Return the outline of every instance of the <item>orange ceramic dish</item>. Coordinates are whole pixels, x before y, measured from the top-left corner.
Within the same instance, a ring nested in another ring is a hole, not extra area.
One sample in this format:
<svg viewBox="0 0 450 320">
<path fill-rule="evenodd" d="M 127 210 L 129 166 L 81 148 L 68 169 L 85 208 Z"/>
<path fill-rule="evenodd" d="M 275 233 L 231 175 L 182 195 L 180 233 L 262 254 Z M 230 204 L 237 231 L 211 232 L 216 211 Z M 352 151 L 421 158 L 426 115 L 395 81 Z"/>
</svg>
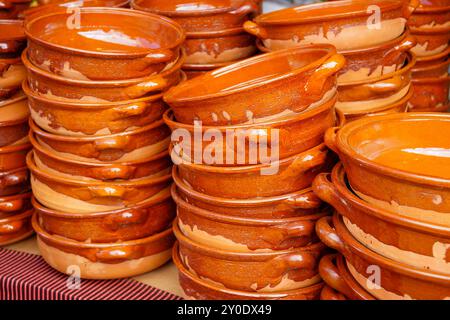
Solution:
<svg viewBox="0 0 450 320">
<path fill-rule="evenodd" d="M 337 54 L 334 48 L 329 45 L 316 45 L 278 51 L 256 56 L 210 72 L 185 82 L 176 87 L 170 89 L 164 96 L 164 100 L 172 107 L 176 120 L 182 123 L 191 124 L 198 120 L 204 125 L 227 125 L 259 121 L 264 121 L 265 117 L 285 116 L 295 114 L 304 110 L 313 104 L 322 104 L 336 88 L 336 74 L 343 66 L 345 62 L 343 57 Z"/>
<path fill-rule="evenodd" d="M 4 100 L 19 94 L 21 84 L 26 78 L 26 70 L 21 61 L 20 57 L 15 57 L 11 58 L 0 58 L 0 101 Z"/>
<path fill-rule="evenodd" d="M 26 160 L 25 162 L 26 155 L 31 148 L 31 144 L 27 143 L 22 144 L 11 145 L 0 148 L 0 171 L 7 171 L 26 166 Z"/>
<path fill-rule="evenodd" d="M 9 196 L 20 193 L 26 192 L 30 190 L 29 181 L 29 174 L 28 170 L 26 166 L 19 168 L 0 172 L 0 197 Z"/>
<path fill-rule="evenodd" d="M 0 197 L 0 216 L 7 217 L 11 215 L 14 215 L 21 212 L 26 211 L 31 208 L 30 197 L 31 199 L 31 191 L 26 193 L 21 193 L 10 196 Z"/>
<path fill-rule="evenodd" d="M 415 28 L 411 27 L 411 33 L 415 36 L 417 40 L 417 44 L 411 51 L 419 57 L 435 55 L 444 51 L 449 47 L 450 35 L 450 27 L 421 28 Z"/>
<path fill-rule="evenodd" d="M 23 28 L 23 22 L 19 20 L 4 20 L 0 17 L 0 56 L 6 54 L 15 55 L 19 54 L 26 46 L 26 37 Z"/>
<path fill-rule="evenodd" d="M 450 27 L 450 6 L 448 1 L 444 6 L 420 6 L 415 9 L 413 13 L 410 17 L 408 21 L 408 25 L 418 28 L 431 28 Z"/>
<path fill-rule="evenodd" d="M 31 226 L 31 217 L 33 213 L 33 209 L 32 209 L 16 214 L 5 217 L 0 214 L 0 245 L 5 246 L 22 240 L 29 237 L 33 234 L 33 230 Z"/>
<path fill-rule="evenodd" d="M 437 224 L 443 226 L 450 226 L 450 166 L 448 154 L 450 147 L 450 140 L 443 133 L 450 129 L 450 116 L 445 114 L 421 113 L 404 113 L 381 116 L 367 117 L 347 124 L 335 134 L 335 130 L 330 129 L 325 137 L 326 144 L 332 149 L 337 152 L 345 168 L 350 185 L 358 195 L 375 206 L 419 221 Z"/>
<path fill-rule="evenodd" d="M 6 121 L 13 121 L 25 118 L 29 116 L 30 112 L 28 107 L 28 103 L 27 98 L 23 93 L 19 93 L 6 100 L 0 101 L 0 118 L 3 122 Z"/>
<path fill-rule="evenodd" d="M 421 112 L 447 112 L 449 109 L 449 92 L 450 76 L 446 76 L 442 77 L 430 77 L 414 79 L 412 81 L 414 88 L 414 92 L 413 96 L 410 100 L 410 111 Z"/>
<path fill-rule="evenodd" d="M 0 8 L 0 19 L 16 19 L 20 18 L 24 10 L 25 10 L 30 6 L 31 2 L 30 0 L 8 0 L 6 1 L 2 1 Z"/>
<path fill-rule="evenodd" d="M 14 144 L 21 144 L 28 141 L 26 138 L 29 130 L 28 121 L 28 116 L 21 119 L 10 121 L 0 122 L 0 147 L 8 146 Z"/>
<path fill-rule="evenodd" d="M 412 72 L 413 79 L 424 78 L 439 78 L 448 76 L 448 69 L 450 64 L 450 60 L 447 55 L 447 59 L 442 59 L 430 60 L 426 62 L 424 60 L 418 67 L 417 65 L 413 68 Z"/>
</svg>

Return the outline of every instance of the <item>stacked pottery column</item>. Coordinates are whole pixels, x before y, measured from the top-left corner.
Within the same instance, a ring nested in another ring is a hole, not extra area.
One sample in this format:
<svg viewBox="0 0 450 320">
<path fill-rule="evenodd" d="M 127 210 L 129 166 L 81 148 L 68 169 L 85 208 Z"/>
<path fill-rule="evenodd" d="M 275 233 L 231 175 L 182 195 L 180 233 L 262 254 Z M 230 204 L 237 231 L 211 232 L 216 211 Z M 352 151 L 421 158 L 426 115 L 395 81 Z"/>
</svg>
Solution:
<svg viewBox="0 0 450 320">
<path fill-rule="evenodd" d="M 181 27 L 169 19 L 128 9 L 98 8 L 80 8 L 79 25 L 68 26 L 70 15 L 61 11 L 35 17 L 26 23 L 25 29 L 30 43 L 21 57 L 28 71 L 28 79 L 22 87 L 28 96 L 32 120 L 30 137 L 34 150 L 26 157 L 30 172 L 36 212 L 33 222 L 42 256 L 52 267 L 64 273 L 78 266 L 81 277 L 99 279 L 127 277 L 150 271 L 169 260 L 174 238 L 170 227 L 176 210 L 170 197 L 171 165 L 167 149 L 170 138 L 170 131 L 161 119 L 166 106 L 162 100 L 162 91 L 180 82 L 182 76 L 181 67 L 184 58 L 179 49 L 185 37 Z"/>
</svg>

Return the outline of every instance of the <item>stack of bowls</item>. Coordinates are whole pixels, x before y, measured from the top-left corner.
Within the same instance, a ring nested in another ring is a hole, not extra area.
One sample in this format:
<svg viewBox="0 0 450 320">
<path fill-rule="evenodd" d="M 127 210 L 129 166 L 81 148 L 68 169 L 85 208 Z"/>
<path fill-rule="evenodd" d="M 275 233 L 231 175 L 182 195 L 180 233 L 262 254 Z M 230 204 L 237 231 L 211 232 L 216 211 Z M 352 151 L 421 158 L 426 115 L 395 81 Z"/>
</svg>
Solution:
<svg viewBox="0 0 450 320">
<path fill-rule="evenodd" d="M 330 213 L 310 190 L 311 184 L 316 175 L 330 169 L 336 160 L 323 143 L 324 132 L 336 123 L 334 104 L 337 100 L 336 85 L 336 74 L 344 64 L 344 60 L 331 45 L 314 45 L 278 51 L 257 56 L 205 74 L 172 88 L 163 97 L 172 109 L 165 113 L 164 120 L 172 130 L 171 156 L 176 165 L 173 170 L 174 185 L 172 195 L 177 205 L 178 219 L 174 229 L 179 244 L 174 248 L 173 258 L 179 270 L 180 283 L 187 297 L 198 299 L 317 299 L 322 285 L 317 268 L 318 262 L 324 251 L 324 245 L 317 239 L 314 229 L 316 221 Z"/>
<path fill-rule="evenodd" d="M 26 166 L 25 157 L 31 146 L 28 140 L 28 121 L 29 113 L 25 96 L 21 89 L 21 84 L 26 76 L 26 71 L 20 60 L 20 55 L 25 45 L 26 39 L 22 26 L 22 22 L 13 20 L 0 20 L 0 245 L 6 245 L 23 239 L 32 234 L 31 221 L 32 212 L 30 203 L 29 182 L 29 175 Z"/>
<path fill-rule="evenodd" d="M 186 39 L 184 46 L 186 53 L 186 60 L 183 68 L 189 79 L 211 70 L 222 67 L 254 55 L 257 51 L 255 44 L 255 37 L 245 32 L 242 26 L 244 22 L 260 12 L 260 1 L 250 0 L 226 0 L 222 1 L 212 0 L 193 1 L 179 0 L 164 1 L 156 0 L 133 0 L 131 4 L 133 9 L 150 12 L 171 18 L 180 24 L 186 32 Z"/>
<path fill-rule="evenodd" d="M 349 121 L 368 115 L 401 112 L 407 111 L 409 100 L 413 93 L 410 82 L 411 70 L 415 62 L 413 55 L 409 54 L 409 50 L 416 44 L 415 40 L 409 33 L 406 23 L 409 16 L 417 4 L 413 3 L 409 4 L 403 0 L 343 0 L 300 6 L 267 13 L 245 23 L 244 27 L 246 31 L 258 37 L 258 48 L 264 52 L 313 43 L 331 43 L 345 58 L 347 63 L 338 76 L 339 94 L 336 108 L 344 113 Z M 373 16 L 379 14 L 379 21 Z"/>
<path fill-rule="evenodd" d="M 328 146 L 337 152 L 342 162 L 334 168 L 332 174 L 319 175 L 312 186 L 316 194 L 335 208 L 336 212 L 332 219 L 327 217 L 318 221 L 316 230 L 321 240 L 329 246 L 339 251 L 343 257 L 326 257 L 320 265 L 320 273 L 329 286 L 340 294 L 330 289 L 325 290 L 323 297 L 358 299 L 448 299 L 450 291 L 450 159 L 448 155 L 450 148 L 450 139 L 441 133 L 450 130 L 450 116 L 436 113 L 409 113 L 369 117 L 355 121 L 337 130 L 328 131 L 325 139 Z"/>
<path fill-rule="evenodd" d="M 171 163 L 167 148 L 170 140 L 170 130 L 162 120 L 162 115 L 167 108 L 162 99 L 162 93 L 182 79 L 181 65 L 184 59 L 181 49 L 185 34 L 179 25 L 167 18 L 128 9 L 102 8 L 80 8 L 79 24 L 69 28 L 72 14 L 60 11 L 37 16 L 25 24 L 25 31 L 28 37 L 28 47 L 21 57 L 28 70 L 28 81 L 24 82 L 23 88 L 29 99 L 32 152 L 27 155 L 27 163 L 31 171 L 31 183 L 34 197 L 33 204 L 36 210 L 33 226 L 38 235 L 38 245 L 45 260 L 57 270 L 67 273 L 69 266 L 79 266 L 81 277 L 100 279 L 126 277 L 149 271 L 169 260 L 174 239 L 171 227 L 175 214 L 175 207 L 170 197 Z"/>
<path fill-rule="evenodd" d="M 410 102 L 412 111 L 418 111 L 447 112 L 449 109 L 449 90 L 450 78 L 448 73 L 450 46 L 449 48 L 450 32 L 450 1 L 443 0 L 421 1 L 420 6 L 415 10 L 408 23 L 412 33 L 417 39 L 417 45 L 412 50 L 417 56 L 417 62 L 416 66 L 412 71 L 413 73 L 414 95 Z"/>
</svg>

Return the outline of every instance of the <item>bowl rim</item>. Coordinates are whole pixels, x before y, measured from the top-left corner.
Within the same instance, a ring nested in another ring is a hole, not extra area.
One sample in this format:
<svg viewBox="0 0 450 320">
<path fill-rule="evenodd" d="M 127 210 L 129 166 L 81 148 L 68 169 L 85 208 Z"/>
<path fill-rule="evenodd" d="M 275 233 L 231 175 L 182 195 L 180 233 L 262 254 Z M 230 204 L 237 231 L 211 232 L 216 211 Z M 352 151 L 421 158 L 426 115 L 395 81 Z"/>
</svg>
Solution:
<svg viewBox="0 0 450 320">
<path fill-rule="evenodd" d="M 23 36 L 9 36 L 6 34 L 2 34 L 2 36 L 0 38 L 0 42 L 8 41 L 12 41 L 16 40 L 21 41 L 21 40 L 25 41 L 26 39 L 26 35 L 24 31 L 23 22 L 22 20 L 6 19 L 0 19 L 0 26 L 3 25 L 7 24 L 10 25 L 17 25 L 23 32 Z"/>
</svg>

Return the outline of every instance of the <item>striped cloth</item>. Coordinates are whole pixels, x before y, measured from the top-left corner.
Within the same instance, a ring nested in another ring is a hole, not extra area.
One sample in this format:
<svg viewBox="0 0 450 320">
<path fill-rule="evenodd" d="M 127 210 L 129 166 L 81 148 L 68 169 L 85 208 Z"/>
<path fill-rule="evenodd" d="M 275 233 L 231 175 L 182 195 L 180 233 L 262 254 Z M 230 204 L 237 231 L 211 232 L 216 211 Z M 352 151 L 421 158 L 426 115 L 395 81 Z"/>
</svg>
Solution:
<svg viewBox="0 0 450 320">
<path fill-rule="evenodd" d="M 173 294 L 130 279 L 104 280 L 83 280 L 82 278 L 78 289 L 71 289 L 68 285 L 68 281 L 69 277 L 51 268 L 41 257 L 37 255 L 0 248 L 0 300 L 180 300 L 181 298 Z"/>
</svg>

